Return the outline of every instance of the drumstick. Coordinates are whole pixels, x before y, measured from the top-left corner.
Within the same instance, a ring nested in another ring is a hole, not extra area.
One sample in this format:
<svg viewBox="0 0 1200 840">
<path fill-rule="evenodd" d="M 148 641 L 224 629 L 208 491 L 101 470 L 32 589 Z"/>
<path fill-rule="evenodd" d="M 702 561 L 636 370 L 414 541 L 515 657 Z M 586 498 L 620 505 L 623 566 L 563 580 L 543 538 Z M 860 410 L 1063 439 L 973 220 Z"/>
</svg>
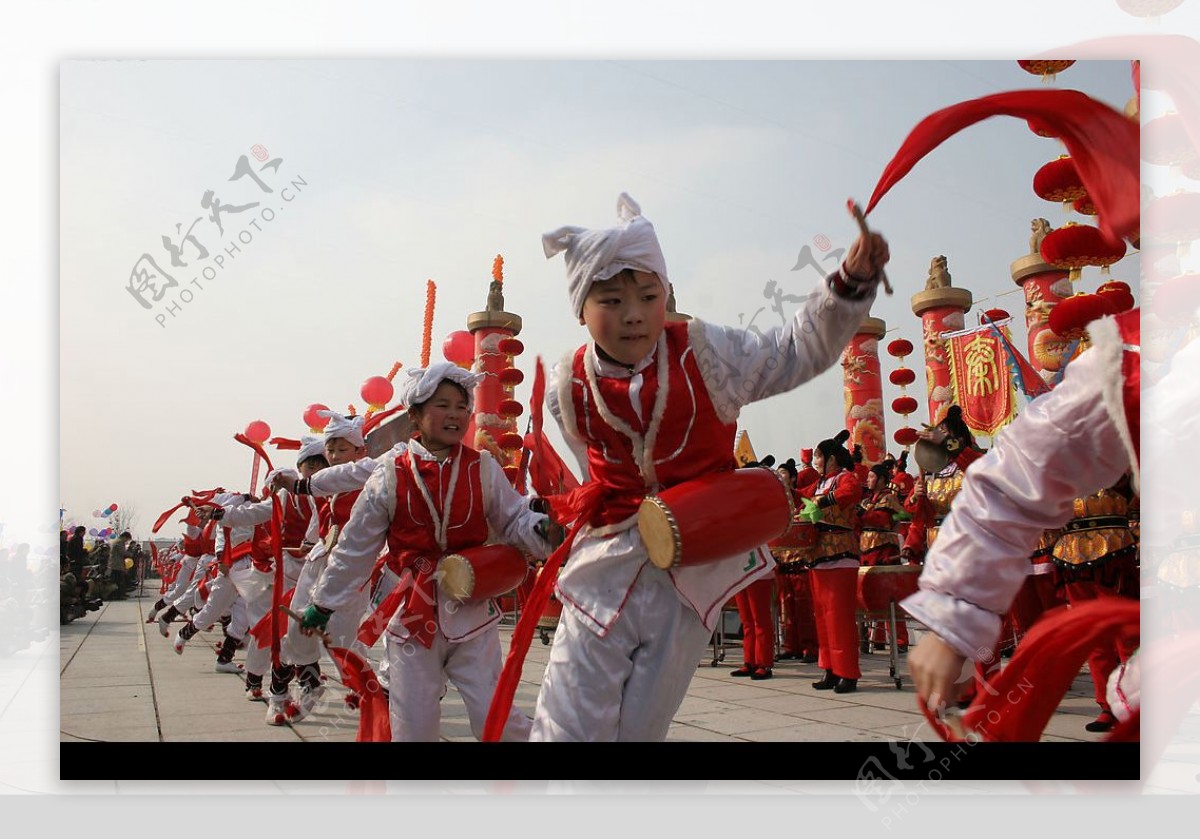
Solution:
<svg viewBox="0 0 1200 840">
<path fill-rule="evenodd" d="M 304 616 L 296 612 L 286 605 L 280 604 L 279 609 L 297 621 L 298 624 L 302 624 Z M 332 639 L 327 633 L 316 628 L 307 628 L 319 637 L 327 646 L 332 646 Z"/>
<path fill-rule="evenodd" d="M 855 219 L 859 227 L 861 234 L 865 239 L 869 237 L 870 232 L 866 222 L 866 218 L 860 206 L 852 199 L 847 199 L 847 207 L 851 214 Z M 893 290 L 887 277 L 886 273 L 881 270 L 881 279 L 886 294 L 893 295 Z"/>
</svg>

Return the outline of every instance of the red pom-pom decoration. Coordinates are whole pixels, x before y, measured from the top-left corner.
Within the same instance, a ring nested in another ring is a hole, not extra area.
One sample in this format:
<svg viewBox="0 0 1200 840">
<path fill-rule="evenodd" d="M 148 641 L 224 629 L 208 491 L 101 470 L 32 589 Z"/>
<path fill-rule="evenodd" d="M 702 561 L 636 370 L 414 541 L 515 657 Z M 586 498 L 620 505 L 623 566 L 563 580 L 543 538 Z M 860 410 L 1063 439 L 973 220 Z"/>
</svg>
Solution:
<svg viewBox="0 0 1200 840">
<path fill-rule="evenodd" d="M 244 431 L 245 437 L 252 442 L 261 444 L 268 440 L 271 435 L 270 426 L 263 421 L 259 420 L 249 422 Z"/>
</svg>

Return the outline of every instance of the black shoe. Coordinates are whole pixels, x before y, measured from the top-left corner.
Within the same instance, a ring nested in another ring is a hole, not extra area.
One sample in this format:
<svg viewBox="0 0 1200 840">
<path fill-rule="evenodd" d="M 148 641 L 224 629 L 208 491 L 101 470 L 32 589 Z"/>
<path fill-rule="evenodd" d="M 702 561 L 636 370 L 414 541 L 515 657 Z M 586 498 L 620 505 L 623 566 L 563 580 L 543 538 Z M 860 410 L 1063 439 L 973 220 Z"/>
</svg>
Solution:
<svg viewBox="0 0 1200 840">
<path fill-rule="evenodd" d="M 909 646 L 905 644 L 897 645 L 897 651 L 899 655 L 903 655 L 907 654 Z"/>
<path fill-rule="evenodd" d="M 755 669 L 755 666 L 751 664 L 746 664 L 741 667 L 742 668 L 731 670 L 730 675 L 734 677 L 752 677 Z"/>
<path fill-rule="evenodd" d="M 881 642 L 873 643 L 873 649 L 876 651 L 882 651 L 886 649 L 887 645 Z"/>
<path fill-rule="evenodd" d="M 856 691 L 857 687 L 857 679 L 841 678 L 834 688 L 834 692 L 838 694 L 850 693 Z"/>
<path fill-rule="evenodd" d="M 860 652 L 863 654 L 871 654 L 871 645 L 869 641 L 863 641 L 860 646 Z"/>
<path fill-rule="evenodd" d="M 829 690 L 835 688 L 839 681 L 839 679 L 832 670 L 826 670 L 824 678 L 822 680 L 812 683 L 812 687 L 817 690 Z"/>
<path fill-rule="evenodd" d="M 818 662 L 819 658 L 817 654 L 807 654 L 801 657 L 801 662 L 805 664 L 814 664 Z"/>
<path fill-rule="evenodd" d="M 1090 732 L 1107 732 L 1113 729 L 1117 722 L 1115 716 L 1109 711 L 1102 711 L 1100 715 L 1093 721 L 1085 725 L 1085 729 Z"/>
<path fill-rule="evenodd" d="M 773 672 L 771 668 L 763 668 L 761 667 L 756 669 L 751 675 L 751 679 L 756 681 L 770 679 L 773 677 Z"/>
</svg>

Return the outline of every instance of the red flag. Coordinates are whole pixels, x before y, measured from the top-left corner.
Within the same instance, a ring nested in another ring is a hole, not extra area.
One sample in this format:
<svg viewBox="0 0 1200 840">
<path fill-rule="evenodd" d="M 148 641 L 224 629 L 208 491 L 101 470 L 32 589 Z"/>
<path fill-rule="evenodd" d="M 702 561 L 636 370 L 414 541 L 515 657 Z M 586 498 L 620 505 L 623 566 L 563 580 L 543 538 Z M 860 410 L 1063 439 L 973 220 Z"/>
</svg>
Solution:
<svg viewBox="0 0 1200 840">
<path fill-rule="evenodd" d="M 387 696 L 370 666 L 357 654 L 345 648 L 327 646 L 327 650 L 340 668 L 347 687 L 360 696 L 359 713 L 359 725 L 356 742 L 383 742 L 392 741 Z"/>
<path fill-rule="evenodd" d="M 1001 345 L 992 330 L 987 327 L 980 327 L 969 332 L 949 335 L 946 340 L 951 377 L 953 388 L 962 411 L 962 419 L 971 430 L 978 434 L 991 435 L 1012 420 L 1016 409 L 1016 403 L 1011 376 L 1005 361 Z"/>
<path fill-rule="evenodd" d="M 1118 239 L 1137 235 L 1139 224 L 1140 184 L 1140 126 L 1110 107 L 1075 90 L 1022 90 L 995 94 L 956 104 L 927 116 L 909 134 L 894 157 L 885 168 L 866 208 L 867 212 L 924 157 L 949 137 L 983 119 L 1003 115 L 1036 120 L 1054 132 L 1064 143 L 1090 198 L 1098 211 L 1098 226 L 1108 237 Z"/>
<path fill-rule="evenodd" d="M 530 409 L 533 431 L 525 436 L 524 445 L 532 454 L 530 465 L 530 482 L 539 496 L 546 497 L 571 491 L 579 487 L 579 482 L 552 446 L 543 431 L 543 410 L 545 390 L 545 373 L 540 356 L 537 361 L 533 386 L 530 399 Z"/>
</svg>

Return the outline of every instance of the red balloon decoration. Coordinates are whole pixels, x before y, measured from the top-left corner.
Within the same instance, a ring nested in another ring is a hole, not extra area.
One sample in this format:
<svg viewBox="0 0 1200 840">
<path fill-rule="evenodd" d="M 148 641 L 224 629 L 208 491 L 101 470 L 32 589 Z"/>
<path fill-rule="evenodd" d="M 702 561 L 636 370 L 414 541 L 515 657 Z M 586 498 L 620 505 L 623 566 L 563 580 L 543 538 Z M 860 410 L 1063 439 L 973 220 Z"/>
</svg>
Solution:
<svg viewBox="0 0 1200 840">
<path fill-rule="evenodd" d="M 1047 234 L 1041 245 L 1041 256 L 1046 263 L 1061 270 L 1068 270 L 1071 281 L 1078 281 L 1083 266 L 1099 266 L 1105 269 L 1125 256 L 1126 247 L 1124 242 L 1115 242 L 1106 238 L 1097 227 L 1070 222 Z"/>
<path fill-rule="evenodd" d="M 318 412 L 329 410 L 327 405 L 322 404 L 311 404 L 305 410 L 302 416 L 302 420 L 314 434 L 322 431 L 329 422 L 330 418 L 320 416 Z"/>
<path fill-rule="evenodd" d="M 901 358 L 912 353 L 914 348 L 912 343 L 905 339 L 895 339 L 888 344 L 887 349 L 888 353 L 894 357 Z"/>
<path fill-rule="evenodd" d="M 906 368 L 900 368 L 889 373 L 889 380 L 892 384 L 903 387 L 912 384 L 915 380 L 916 376 L 913 370 Z"/>
<path fill-rule="evenodd" d="M 271 430 L 269 425 L 263 421 L 259 420 L 249 422 L 244 431 L 245 437 L 252 442 L 262 444 L 271 436 Z"/>
<path fill-rule="evenodd" d="M 908 396 L 905 396 L 894 399 L 891 405 L 894 412 L 901 415 L 907 415 L 912 413 L 918 408 L 918 403 L 915 398 Z"/>
<path fill-rule="evenodd" d="M 110 506 L 110 510 L 114 512 L 118 509 L 118 507 L 117 503 L 112 503 Z"/>
<path fill-rule="evenodd" d="M 469 331 L 459 330 L 450 333 L 443 342 L 443 354 L 446 360 L 461 367 L 468 368 L 473 364 L 475 357 L 475 342 L 474 337 Z"/>
<path fill-rule="evenodd" d="M 914 445 L 919 439 L 917 431 L 910 427 L 905 427 L 897 430 L 892 437 L 898 445 L 906 447 Z"/>
<path fill-rule="evenodd" d="M 385 406 L 392 398 L 394 391 L 392 383 L 382 376 L 372 376 L 363 382 L 360 392 L 362 399 L 377 410 Z"/>
</svg>

